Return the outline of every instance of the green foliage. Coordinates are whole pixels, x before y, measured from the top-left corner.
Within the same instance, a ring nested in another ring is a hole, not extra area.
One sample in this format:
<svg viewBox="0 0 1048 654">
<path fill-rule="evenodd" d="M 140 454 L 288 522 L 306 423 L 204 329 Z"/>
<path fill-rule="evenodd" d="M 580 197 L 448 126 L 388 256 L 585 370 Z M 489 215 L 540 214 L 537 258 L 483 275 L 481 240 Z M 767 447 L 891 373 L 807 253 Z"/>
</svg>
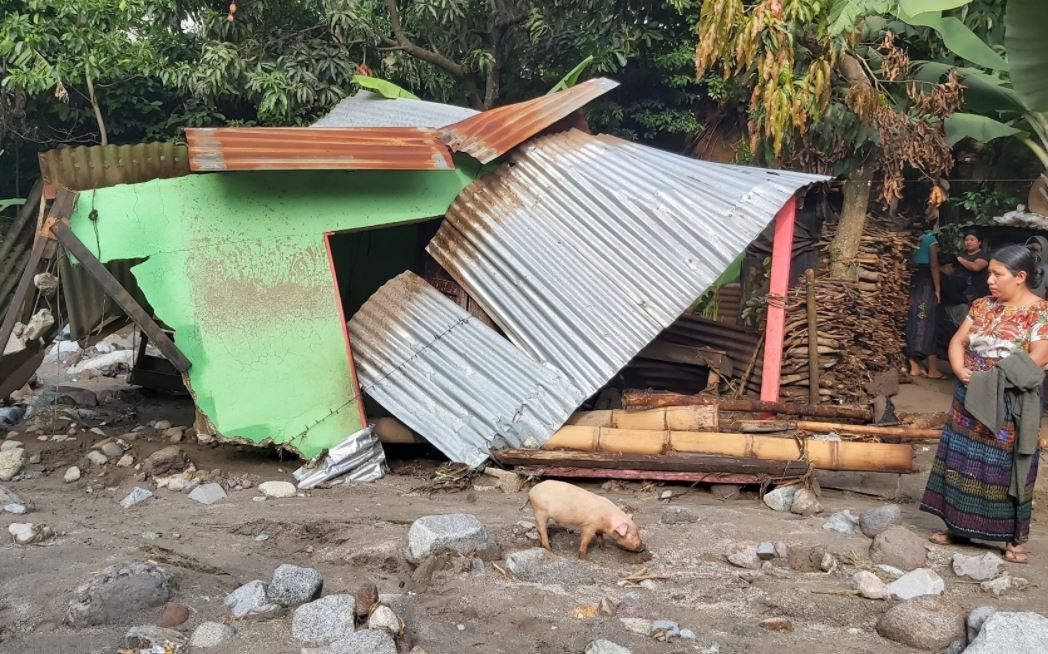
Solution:
<svg viewBox="0 0 1048 654">
<path fill-rule="evenodd" d="M 405 98 L 408 99 L 420 99 L 410 92 L 391 82 L 377 78 L 364 75 L 354 75 L 351 80 L 359 86 L 372 90 L 387 99 Z"/>
<path fill-rule="evenodd" d="M 992 189 L 975 189 L 963 193 L 958 197 L 951 200 L 953 204 L 967 211 L 976 219 L 981 218 L 988 219 L 1015 207 L 1019 202 L 1018 198 L 1000 192 Z"/>
<path fill-rule="evenodd" d="M 547 95 L 551 94 L 573 87 L 578 81 L 580 77 L 585 70 L 593 61 L 594 57 L 590 54 L 556 83 L 550 90 Z"/>
<path fill-rule="evenodd" d="M 980 142 L 986 142 L 999 138 L 1018 135 L 1023 131 L 986 116 L 960 112 L 956 112 L 945 119 L 945 126 L 947 138 L 951 145 L 955 145 L 965 138 L 971 138 Z"/>
<path fill-rule="evenodd" d="M 1027 108 L 1033 112 L 1048 112 L 1048 46 L 1048 36 L 1045 29 L 1048 25 L 1048 5 L 1042 0 L 1011 0 L 1007 5 L 1005 20 L 1007 28 L 1005 40 L 1009 56 L 1009 75 L 1016 91 Z"/>
</svg>

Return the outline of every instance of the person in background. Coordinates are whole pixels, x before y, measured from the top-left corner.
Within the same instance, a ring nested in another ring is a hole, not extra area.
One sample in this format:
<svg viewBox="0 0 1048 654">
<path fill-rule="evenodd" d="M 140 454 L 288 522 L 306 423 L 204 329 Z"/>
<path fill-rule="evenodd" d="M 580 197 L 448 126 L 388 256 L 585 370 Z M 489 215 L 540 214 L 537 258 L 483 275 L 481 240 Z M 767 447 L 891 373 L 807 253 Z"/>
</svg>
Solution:
<svg viewBox="0 0 1048 654">
<path fill-rule="evenodd" d="M 1040 273 L 1032 253 L 1025 246 L 1009 245 L 996 251 L 990 261 L 988 283 L 992 296 L 976 300 L 949 346 L 950 363 L 959 382 L 919 509 L 942 518 L 947 529 L 932 536 L 933 543 L 944 545 L 975 540 L 1005 543 L 1004 558 L 1013 563 L 1029 562 L 1022 545 L 1028 539 L 1032 513 L 1032 496 L 1037 473 L 1039 428 L 1041 415 L 1039 391 L 1048 359 L 1048 302 L 1035 296 L 1030 289 L 1038 285 Z"/>
<path fill-rule="evenodd" d="M 1041 282 L 1038 286 L 1031 288 L 1032 292 L 1042 299 L 1046 298 L 1046 294 L 1048 294 L 1048 239 L 1040 236 L 1035 236 L 1030 238 L 1026 242 L 1026 246 L 1033 254 L 1038 263 L 1038 268 L 1042 271 Z"/>
<path fill-rule="evenodd" d="M 940 281 L 940 295 L 939 310 L 937 322 L 937 352 L 940 357 L 948 357 L 948 346 L 952 338 L 967 316 L 969 306 L 964 294 L 968 280 L 967 275 L 959 271 L 956 256 L 940 252 L 939 259 Z"/>
<path fill-rule="evenodd" d="M 974 300 L 989 295 L 989 289 L 987 285 L 989 255 L 983 247 L 981 233 L 970 229 L 965 231 L 963 243 L 964 251 L 957 256 L 958 264 L 968 273 L 968 286 L 965 293 L 969 303 Z"/>
<path fill-rule="evenodd" d="M 938 368 L 938 358 L 936 354 L 936 328 L 940 290 L 939 251 L 937 237 L 929 231 L 920 237 L 914 258 L 917 268 L 913 278 L 909 301 L 909 311 L 906 326 L 906 353 L 909 363 L 909 375 L 914 376 L 927 376 L 933 379 L 941 379 L 945 377 Z M 922 368 L 920 362 L 927 360 L 927 372 Z"/>
</svg>

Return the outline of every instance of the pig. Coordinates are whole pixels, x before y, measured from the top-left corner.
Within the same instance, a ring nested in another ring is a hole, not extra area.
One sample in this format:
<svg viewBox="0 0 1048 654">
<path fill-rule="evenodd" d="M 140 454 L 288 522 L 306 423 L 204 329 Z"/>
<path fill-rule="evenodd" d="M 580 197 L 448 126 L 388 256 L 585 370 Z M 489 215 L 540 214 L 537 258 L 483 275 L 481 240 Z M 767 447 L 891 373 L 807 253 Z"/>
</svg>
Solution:
<svg viewBox="0 0 1048 654">
<path fill-rule="evenodd" d="M 547 533 L 547 519 L 552 518 L 557 524 L 580 526 L 581 538 L 579 548 L 579 559 L 587 558 L 590 541 L 596 538 L 599 546 L 604 548 L 604 534 L 624 550 L 641 553 L 645 548 L 641 540 L 638 529 L 632 518 L 607 499 L 571 484 L 559 481 L 547 480 L 536 485 L 530 490 L 528 498 L 533 510 L 541 547 L 551 550 Z"/>
</svg>

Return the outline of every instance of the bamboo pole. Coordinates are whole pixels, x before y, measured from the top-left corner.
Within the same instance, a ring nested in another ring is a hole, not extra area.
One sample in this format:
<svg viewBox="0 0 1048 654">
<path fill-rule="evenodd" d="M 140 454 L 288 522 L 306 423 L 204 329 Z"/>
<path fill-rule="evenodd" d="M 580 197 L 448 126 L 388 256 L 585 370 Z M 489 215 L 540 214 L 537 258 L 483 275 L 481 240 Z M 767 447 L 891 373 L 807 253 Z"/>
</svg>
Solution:
<svg viewBox="0 0 1048 654">
<path fill-rule="evenodd" d="M 783 402 L 766 402 L 750 399 L 725 399 L 714 396 L 680 394 L 674 393 L 630 390 L 623 392 L 623 402 L 626 410 L 636 410 L 675 406 L 694 406 L 717 405 L 720 411 L 761 412 L 839 419 L 851 419 L 871 422 L 874 414 L 869 407 L 854 405 L 822 405 L 798 404 Z"/>
<path fill-rule="evenodd" d="M 942 429 L 935 429 L 908 427 L 904 426 L 888 427 L 807 421 L 798 421 L 796 425 L 797 429 L 815 433 L 823 433 L 838 432 L 842 433 L 930 440 L 939 440 Z"/>
<path fill-rule="evenodd" d="M 779 461 L 794 461 L 802 458 L 798 439 L 753 435 L 687 431 L 630 430 L 601 427 L 567 426 L 557 431 L 541 449 L 548 450 L 560 449 L 637 455 L 646 454 L 689 453 L 714 454 Z M 820 441 L 806 438 L 804 445 L 812 465 L 818 469 L 844 471 L 871 471 L 909 473 L 914 471 L 912 446 L 901 444 L 869 443 L 836 441 Z"/>
<path fill-rule="evenodd" d="M 583 412 L 577 412 L 570 417 L 566 424 L 591 427 L 607 427 L 623 429 L 691 431 L 719 431 L 719 414 L 717 406 L 713 405 L 698 406 L 664 407 L 642 411 L 606 410 Z"/>
</svg>

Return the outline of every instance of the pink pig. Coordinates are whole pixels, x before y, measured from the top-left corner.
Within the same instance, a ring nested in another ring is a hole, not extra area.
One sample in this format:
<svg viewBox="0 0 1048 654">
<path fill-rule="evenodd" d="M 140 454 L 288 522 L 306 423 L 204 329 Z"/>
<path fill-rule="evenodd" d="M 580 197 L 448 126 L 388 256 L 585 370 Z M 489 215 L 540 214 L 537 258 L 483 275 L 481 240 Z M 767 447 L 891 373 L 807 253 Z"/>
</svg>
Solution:
<svg viewBox="0 0 1048 654">
<path fill-rule="evenodd" d="M 536 485 L 529 491 L 529 501 L 533 510 L 541 546 L 550 551 L 547 530 L 547 519 L 552 518 L 557 524 L 579 526 L 581 530 L 579 558 L 586 559 L 590 542 L 595 538 L 600 546 L 604 547 L 604 534 L 620 547 L 631 552 L 642 552 L 645 548 L 641 540 L 638 528 L 631 518 L 608 499 L 573 485 L 561 481 L 547 480 Z"/>
</svg>

